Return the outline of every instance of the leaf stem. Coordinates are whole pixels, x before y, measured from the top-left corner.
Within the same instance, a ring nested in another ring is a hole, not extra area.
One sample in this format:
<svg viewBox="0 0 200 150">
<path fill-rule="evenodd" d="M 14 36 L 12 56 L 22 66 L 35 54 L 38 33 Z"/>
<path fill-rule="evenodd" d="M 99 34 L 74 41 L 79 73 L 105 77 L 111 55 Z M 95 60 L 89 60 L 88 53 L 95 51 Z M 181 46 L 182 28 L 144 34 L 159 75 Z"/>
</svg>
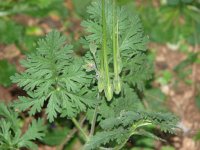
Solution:
<svg viewBox="0 0 200 150">
<path fill-rule="evenodd" d="M 68 142 L 72 139 L 74 135 L 78 130 L 75 126 L 68 135 L 67 133 L 67 136 L 66 137 L 57 148 L 57 150 L 63 150 L 64 146 L 67 145 Z M 80 126 L 82 126 L 86 118 L 87 117 L 81 117 L 80 122 Z"/>
<path fill-rule="evenodd" d="M 94 111 L 92 122 L 90 132 L 90 136 L 89 134 L 90 138 L 94 133 L 96 121 L 97 115 L 98 106 L 97 105 Z"/>
<path fill-rule="evenodd" d="M 120 150 L 124 147 L 128 140 L 128 137 L 122 144 L 114 148 L 114 150 Z"/>
<path fill-rule="evenodd" d="M 148 121 L 147 122 L 136 124 L 133 125 L 130 130 L 130 133 L 127 139 L 121 144 L 115 147 L 114 150 L 120 150 L 124 147 L 128 140 L 131 136 L 137 133 L 136 129 L 141 127 L 151 125 L 152 123 Z"/>
<path fill-rule="evenodd" d="M 88 142 L 86 141 L 90 138 L 88 136 L 79 123 L 75 118 L 72 118 L 72 121 L 74 124 L 82 134 L 84 137 L 85 142 Z"/>
<path fill-rule="evenodd" d="M 64 146 L 68 143 L 77 131 L 77 128 L 73 128 L 72 130 L 67 136 L 61 143 L 57 148 L 57 150 L 63 150 Z"/>
</svg>

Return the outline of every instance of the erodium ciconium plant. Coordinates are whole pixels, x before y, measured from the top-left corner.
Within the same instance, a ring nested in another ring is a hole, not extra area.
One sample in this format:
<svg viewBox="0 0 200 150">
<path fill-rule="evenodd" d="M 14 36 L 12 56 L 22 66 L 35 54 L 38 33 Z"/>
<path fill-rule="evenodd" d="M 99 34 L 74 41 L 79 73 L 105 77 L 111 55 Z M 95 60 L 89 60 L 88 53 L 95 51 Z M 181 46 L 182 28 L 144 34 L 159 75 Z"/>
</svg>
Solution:
<svg viewBox="0 0 200 150">
<path fill-rule="evenodd" d="M 78 129 L 81 134 L 81 138 L 85 141 L 84 150 L 99 149 L 108 149 L 119 150 L 126 146 L 127 141 L 131 136 L 138 135 L 148 136 L 159 139 L 157 136 L 152 133 L 148 132 L 147 127 L 152 126 L 159 127 L 162 131 L 173 133 L 176 126 L 177 120 L 173 115 L 166 113 L 151 112 L 144 109 L 138 94 L 143 92 L 146 80 L 150 79 L 152 72 L 152 67 L 147 57 L 147 44 L 148 38 L 144 34 L 142 26 L 139 17 L 128 11 L 127 6 L 119 6 L 116 0 L 94 0 L 88 8 L 89 19 L 82 22 L 82 26 L 85 28 L 86 36 L 82 40 L 83 46 L 89 50 L 82 56 L 77 56 L 73 50 L 73 46 L 66 44 L 66 38 L 57 31 L 52 31 L 43 39 L 39 40 L 37 50 L 33 53 L 28 55 L 26 59 L 22 61 L 22 65 L 26 70 L 11 77 L 12 81 L 27 92 L 28 96 L 20 96 L 18 100 L 13 104 L 14 108 L 20 111 L 28 111 L 31 116 L 44 110 L 49 122 L 54 122 L 56 118 L 61 117 L 71 120 Z M 6 121 L 4 116 L 5 123 L 0 125 L 0 139 L 2 140 L 4 133 Z M 84 115 L 88 121 L 83 123 L 87 128 L 82 127 L 77 120 Z M 37 131 L 39 137 L 30 138 L 31 141 L 37 138 L 41 139 L 41 134 L 42 130 Z M 5 140 L 0 145 L 7 142 L 8 144 L 13 143 Z M 6 123 L 13 125 L 8 119 Z M 6 130 L 14 130 L 14 128 L 10 128 Z M 38 123 L 34 120 L 33 125 Z M 17 147 L 19 145 L 13 144 Z"/>
</svg>

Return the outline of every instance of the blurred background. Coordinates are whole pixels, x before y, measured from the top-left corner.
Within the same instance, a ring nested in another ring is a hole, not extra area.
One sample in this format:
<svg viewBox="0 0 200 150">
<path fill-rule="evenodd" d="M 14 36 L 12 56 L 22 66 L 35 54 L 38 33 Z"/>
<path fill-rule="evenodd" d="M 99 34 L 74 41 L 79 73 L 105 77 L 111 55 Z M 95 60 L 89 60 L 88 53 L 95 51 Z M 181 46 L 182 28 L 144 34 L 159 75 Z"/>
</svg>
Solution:
<svg viewBox="0 0 200 150">
<path fill-rule="evenodd" d="M 154 65 L 154 75 L 151 81 L 147 81 L 147 87 L 144 93 L 145 96 L 144 103 L 148 109 L 159 111 L 170 111 L 176 114 L 180 119 L 179 127 L 184 130 L 176 135 L 161 135 L 167 142 L 156 141 L 152 139 L 137 137 L 130 140 L 131 150 L 200 150 L 200 146 L 199 142 L 200 138 L 200 59 L 199 55 L 200 45 L 200 0 L 118 0 L 121 6 L 128 4 L 130 11 L 139 14 L 143 23 L 144 29 L 150 40 L 149 45 L 149 58 Z M 17 71 L 22 71 L 25 69 L 20 66 L 20 60 L 24 58 L 26 54 L 30 53 L 36 50 L 37 40 L 53 29 L 57 29 L 67 36 L 67 42 L 74 44 L 74 49 L 78 52 L 82 52 L 83 48 L 77 43 L 84 34 L 84 30 L 80 25 L 81 21 L 87 18 L 87 7 L 92 0 L 0 0 L 0 101 L 4 101 L 8 103 L 16 99 L 18 95 L 24 95 L 25 93 L 10 81 L 9 77 Z M 46 133 L 48 135 L 40 145 L 40 150 L 55 150 L 55 146 L 59 144 L 68 133 L 69 129 L 62 126 L 62 123 L 57 123 L 58 128 L 55 128 L 52 132 Z M 74 136 L 66 150 L 79 150 L 80 141 Z"/>
</svg>

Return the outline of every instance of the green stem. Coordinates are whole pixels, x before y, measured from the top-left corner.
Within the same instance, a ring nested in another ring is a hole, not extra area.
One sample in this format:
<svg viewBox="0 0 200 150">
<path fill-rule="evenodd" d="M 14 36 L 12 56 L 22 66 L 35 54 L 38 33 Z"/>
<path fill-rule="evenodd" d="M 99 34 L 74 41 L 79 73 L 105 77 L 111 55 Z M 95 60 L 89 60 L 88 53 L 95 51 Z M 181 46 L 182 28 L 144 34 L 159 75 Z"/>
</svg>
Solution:
<svg viewBox="0 0 200 150">
<path fill-rule="evenodd" d="M 73 138 L 74 134 L 78 131 L 78 128 L 74 127 L 69 134 L 67 134 L 66 138 L 62 141 L 60 145 L 58 145 L 57 150 L 64 150 L 62 149 L 66 146 L 64 145 L 67 145 L 69 141 Z M 84 122 L 86 119 L 86 117 L 81 117 L 79 122 L 81 123 L 79 124 L 82 128 Z"/>
<path fill-rule="evenodd" d="M 73 128 L 71 132 L 68 134 L 67 135 L 67 136 L 61 143 L 57 148 L 56 150 L 63 150 L 65 146 L 66 144 L 67 146 L 67 144 L 72 138 L 77 131 L 77 128 Z"/>
<path fill-rule="evenodd" d="M 131 130 L 131 131 L 127 139 L 121 144 L 115 147 L 114 146 L 114 150 L 121 150 L 126 144 L 129 139 L 134 133 L 136 129 L 135 127 L 133 130 L 133 126 Z"/>
<path fill-rule="evenodd" d="M 129 139 L 126 140 L 120 145 L 114 148 L 114 150 L 120 150 L 124 147 L 128 140 Z"/>
<path fill-rule="evenodd" d="M 153 124 L 149 121 L 146 121 L 146 122 L 135 124 L 131 127 L 129 136 L 128 137 L 123 143 L 115 147 L 114 150 L 121 150 L 126 144 L 129 138 L 133 135 L 137 133 L 136 129 L 140 128 L 144 126 L 147 126 Z"/>
<path fill-rule="evenodd" d="M 94 111 L 92 122 L 90 132 L 90 137 L 94 134 L 95 126 L 97 115 L 98 106 L 97 105 Z"/>
<path fill-rule="evenodd" d="M 78 121 L 74 118 L 72 118 L 72 121 L 74 124 L 82 134 L 84 137 L 85 142 L 87 142 L 87 141 L 89 138 L 85 131 L 83 130 Z"/>
</svg>

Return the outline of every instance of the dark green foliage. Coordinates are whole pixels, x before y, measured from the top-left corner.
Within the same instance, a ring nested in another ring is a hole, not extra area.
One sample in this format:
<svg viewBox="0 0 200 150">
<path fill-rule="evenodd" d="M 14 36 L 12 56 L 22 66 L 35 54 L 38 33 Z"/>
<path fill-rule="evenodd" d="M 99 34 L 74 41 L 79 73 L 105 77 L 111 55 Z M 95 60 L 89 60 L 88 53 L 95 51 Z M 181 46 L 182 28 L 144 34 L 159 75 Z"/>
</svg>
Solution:
<svg viewBox="0 0 200 150">
<path fill-rule="evenodd" d="M 143 100 L 145 104 L 146 103 L 148 110 L 163 112 L 166 112 L 168 109 L 166 105 L 166 95 L 163 93 L 162 92 L 159 88 L 150 88 L 152 89 L 145 90 L 144 94 L 145 96 Z M 155 106 L 159 106 L 160 107 L 155 107 Z"/>
<path fill-rule="evenodd" d="M 13 110 L 7 107 L 5 104 L 1 103 L 0 104 L 0 149 L 5 150 L 18 149 L 23 148 L 27 148 L 32 150 L 36 150 L 37 149 L 37 145 L 33 143 L 34 140 L 39 139 L 41 140 L 44 136 L 44 133 L 45 127 L 43 124 L 43 120 L 41 119 L 37 120 L 33 120 L 31 124 L 29 126 L 27 130 L 24 134 L 22 134 L 20 124 L 19 126 L 20 121 L 16 112 Z"/>
<path fill-rule="evenodd" d="M 131 88 L 126 84 L 123 85 L 124 89 L 123 89 L 121 94 L 119 97 L 115 97 L 111 103 L 107 103 L 105 99 L 102 99 L 97 102 L 99 102 L 98 111 L 98 118 L 97 120 L 101 122 L 104 119 L 108 118 L 117 117 L 120 115 L 121 111 L 130 111 L 139 110 L 143 110 L 144 108 L 140 101 L 140 100 L 137 95 L 132 88 Z M 89 110 L 87 113 L 87 119 L 91 121 L 93 116 L 94 110 Z"/>
<path fill-rule="evenodd" d="M 189 77 L 192 73 L 192 68 L 190 66 L 194 64 L 194 62 L 195 64 L 198 58 L 198 53 L 195 53 L 191 52 L 193 53 L 188 53 L 188 54 L 187 58 L 182 61 L 177 65 L 174 68 L 174 70 L 177 74 L 180 79 L 185 81 L 186 83 L 191 84 L 192 82 L 190 78 Z"/>
<path fill-rule="evenodd" d="M 109 148 L 109 143 L 116 143 L 113 145 L 120 145 L 132 136 L 136 135 L 140 135 L 156 139 L 163 140 L 158 137 L 152 133 L 147 130 L 149 126 L 158 127 L 162 131 L 169 133 L 175 133 L 175 131 L 178 120 L 176 117 L 169 113 L 158 113 L 150 111 L 145 110 L 136 94 L 128 85 L 124 85 L 124 89 L 122 93 L 124 93 L 120 97 L 113 100 L 110 105 L 107 104 L 103 101 L 99 108 L 99 117 L 100 125 L 103 130 L 102 132 L 97 132 L 95 136 L 91 137 L 87 143 L 85 149 L 95 149 L 100 146 L 105 146 L 106 143 Z M 114 147 L 118 149 L 118 146 Z"/>
<path fill-rule="evenodd" d="M 184 69 L 190 65 L 191 65 L 196 62 L 196 61 L 198 58 L 198 53 L 189 53 L 187 58 L 179 63 L 176 67 L 175 65 L 174 71 L 178 72 L 178 73 L 182 71 L 184 70 L 182 69 Z"/>
<path fill-rule="evenodd" d="M 195 0 L 170 0 L 166 1 L 161 1 L 159 7 L 155 7 L 155 5 L 153 5 L 152 1 L 143 1 L 143 4 L 136 8 L 134 9 L 138 9 L 141 15 L 145 30 L 149 35 L 151 41 L 160 43 L 164 44 L 168 43 L 172 43 L 177 45 L 181 44 L 178 42 L 189 42 L 190 44 L 194 44 L 198 42 L 199 42 L 199 30 L 198 32 L 200 22 L 199 21 L 199 11 L 200 5 L 199 1 Z M 152 27 L 154 27 L 154 30 L 152 30 Z M 161 33 L 167 33 L 165 34 L 159 34 Z"/>
<path fill-rule="evenodd" d="M 6 87 L 10 86 L 12 82 L 11 81 L 9 77 L 13 75 L 14 75 L 14 74 L 16 71 L 15 67 L 8 62 L 9 61 L 4 60 L 0 60 L 0 84 Z"/>
<path fill-rule="evenodd" d="M 29 113 L 32 115 L 40 111 L 43 106 L 45 101 L 49 101 L 46 109 L 46 113 L 50 121 L 54 120 L 58 113 L 62 113 L 62 116 L 73 117 L 78 113 L 86 110 L 86 106 L 90 107 L 93 105 L 92 98 L 87 96 L 88 91 L 87 86 L 90 82 L 89 78 L 83 70 L 81 61 L 78 57 L 74 59 L 73 55 L 72 46 L 70 45 L 65 45 L 65 36 L 61 36 L 57 31 L 53 31 L 47 35 L 45 39 L 40 40 L 38 43 L 39 47 L 35 53 L 28 55 L 27 59 L 22 61 L 22 66 L 28 69 L 23 73 L 17 74 L 10 78 L 16 83 L 29 93 L 29 97 L 19 97 L 19 101 L 14 104 L 15 108 L 23 111 L 30 108 Z"/>
<path fill-rule="evenodd" d="M 165 113 L 167 114 L 148 112 L 144 112 L 140 111 L 140 112 L 135 111 L 130 111 L 124 112 L 122 111 L 120 115 L 116 118 L 108 118 L 101 122 L 101 127 L 106 130 L 114 129 L 115 128 L 120 126 L 125 127 L 130 127 L 134 125 L 139 126 L 139 127 L 146 123 L 149 124 L 155 125 L 160 127 L 161 130 L 165 132 L 169 132 L 173 133 L 173 129 L 175 129 L 175 125 L 177 122 L 177 118 L 170 114 Z"/>
<path fill-rule="evenodd" d="M 9 44 L 16 43 L 14 42 L 19 42 L 22 38 L 22 33 L 23 27 L 20 25 L 12 21 L 8 21 L 1 19 L 0 22 L 0 43 Z"/>
<path fill-rule="evenodd" d="M 140 135 L 156 139 L 163 140 L 158 137 L 152 133 L 146 130 L 145 129 L 146 126 L 151 126 L 151 125 L 159 127 L 162 131 L 172 133 L 176 132 L 175 131 L 177 122 L 177 118 L 175 117 L 171 114 L 167 114 L 157 113 L 147 112 L 139 111 L 141 112 L 127 111 L 122 111 L 120 115 L 121 116 L 106 119 L 101 122 L 101 127 L 106 131 L 98 132 L 97 132 L 95 136 L 90 138 L 85 147 L 86 150 L 95 149 L 106 144 L 112 142 L 110 141 L 115 141 L 117 145 L 121 144 L 134 135 Z M 118 146 L 117 146 L 114 149 L 118 149 Z"/>
<path fill-rule="evenodd" d="M 176 5 L 182 3 L 190 3 L 195 0 L 167 0 L 167 3 L 170 5 Z"/>
<path fill-rule="evenodd" d="M 93 137 L 91 137 L 91 138 L 85 146 L 84 149 L 85 150 L 97 149 L 98 148 L 102 145 L 104 145 L 111 142 L 116 141 L 117 144 L 120 144 L 121 143 L 128 138 L 129 138 L 129 131 L 125 129 L 121 128 L 116 128 L 118 129 L 115 129 L 111 131 L 107 131 L 99 132 Z"/>
<path fill-rule="evenodd" d="M 50 128 L 49 130 L 46 134 L 46 135 L 42 140 L 42 142 L 46 144 L 51 146 L 55 146 L 61 144 L 61 143 L 70 132 L 70 129 L 66 128 L 56 127 L 58 128 L 52 128 L 54 129 Z"/>
<path fill-rule="evenodd" d="M 22 0 L 17 0 L 19 1 L 11 0 L 4 0 L 0 2 L 0 4 L 1 12 L 0 17 L 3 16 L 9 16 L 22 13 L 28 14 L 34 16 L 40 17 L 42 16 L 46 16 L 49 12 L 53 10 L 58 12 L 61 16 L 66 16 L 67 12 L 66 13 L 66 9 L 63 5 L 63 0 L 28 0 L 30 1 Z"/>
</svg>

